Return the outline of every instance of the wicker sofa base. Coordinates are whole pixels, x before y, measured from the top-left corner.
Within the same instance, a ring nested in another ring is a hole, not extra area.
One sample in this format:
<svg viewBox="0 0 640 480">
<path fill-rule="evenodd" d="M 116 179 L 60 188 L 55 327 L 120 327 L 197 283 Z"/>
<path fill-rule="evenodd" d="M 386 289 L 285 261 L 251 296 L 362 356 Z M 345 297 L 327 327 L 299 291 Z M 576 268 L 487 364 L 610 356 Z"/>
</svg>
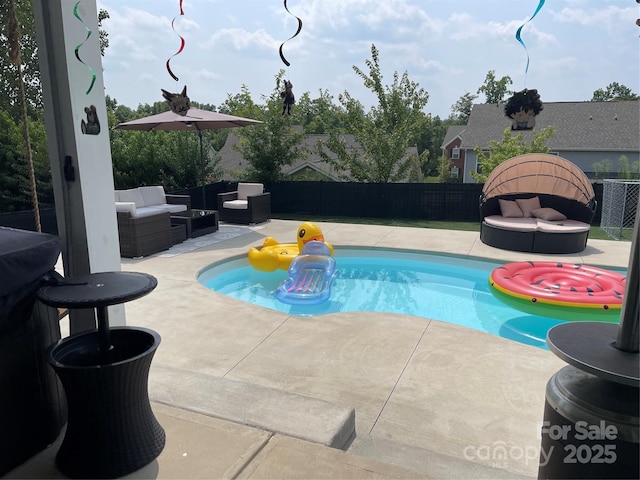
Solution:
<svg viewBox="0 0 640 480">
<path fill-rule="evenodd" d="M 137 217 L 133 218 L 127 213 L 117 212 L 118 230 L 121 256 L 129 258 L 146 256 L 169 249 L 174 244 L 171 225 L 170 214 L 168 211 L 145 217 Z"/>
<path fill-rule="evenodd" d="M 538 231 L 519 231 L 500 228 L 487 224 L 483 221 L 481 224 L 480 237 L 481 241 L 486 244 L 501 249 L 515 251 L 535 253 L 560 254 L 575 253 L 582 252 L 586 247 L 589 232 L 565 233 L 550 233 Z"/>
</svg>

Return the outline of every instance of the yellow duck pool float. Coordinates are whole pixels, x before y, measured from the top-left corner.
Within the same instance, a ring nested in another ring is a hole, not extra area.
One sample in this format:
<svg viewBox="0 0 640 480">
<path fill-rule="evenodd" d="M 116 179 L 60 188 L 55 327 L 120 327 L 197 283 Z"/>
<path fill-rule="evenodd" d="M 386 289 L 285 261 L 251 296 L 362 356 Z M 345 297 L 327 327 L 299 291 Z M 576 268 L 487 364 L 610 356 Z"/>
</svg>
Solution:
<svg viewBox="0 0 640 480">
<path fill-rule="evenodd" d="M 297 229 L 297 243 L 282 244 L 272 237 L 267 237 L 264 241 L 262 246 L 258 247 L 252 247 L 248 252 L 248 260 L 250 265 L 257 270 L 266 271 L 274 271 L 278 269 L 287 271 L 293 259 L 300 254 L 305 244 L 311 241 L 320 241 L 325 243 L 329 248 L 332 256 L 333 254 L 333 247 L 329 242 L 325 242 L 323 234 L 321 230 L 315 223 L 309 222 L 305 222 Z"/>
</svg>

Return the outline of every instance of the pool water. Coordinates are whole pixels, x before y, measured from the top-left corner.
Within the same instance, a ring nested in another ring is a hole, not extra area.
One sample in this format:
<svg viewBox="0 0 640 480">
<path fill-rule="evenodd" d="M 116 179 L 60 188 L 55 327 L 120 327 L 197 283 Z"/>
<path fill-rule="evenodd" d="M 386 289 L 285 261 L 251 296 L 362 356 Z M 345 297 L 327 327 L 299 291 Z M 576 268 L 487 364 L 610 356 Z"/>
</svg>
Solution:
<svg viewBox="0 0 640 480">
<path fill-rule="evenodd" d="M 546 332 L 552 327 L 567 320 L 526 313 L 504 303 L 491 292 L 488 280 L 491 271 L 504 263 L 465 259 L 460 257 L 428 254 L 386 249 L 358 248 L 336 248 L 335 255 L 338 274 L 332 286 L 330 300 L 316 305 L 290 305 L 281 302 L 273 295 L 280 283 L 288 277 L 286 271 L 262 272 L 249 266 L 246 258 L 225 261 L 203 270 L 198 281 L 210 289 L 242 301 L 299 316 L 313 316 L 331 313 L 361 311 L 386 312 L 411 315 L 442 321 L 474 329 L 545 349 Z"/>
</svg>

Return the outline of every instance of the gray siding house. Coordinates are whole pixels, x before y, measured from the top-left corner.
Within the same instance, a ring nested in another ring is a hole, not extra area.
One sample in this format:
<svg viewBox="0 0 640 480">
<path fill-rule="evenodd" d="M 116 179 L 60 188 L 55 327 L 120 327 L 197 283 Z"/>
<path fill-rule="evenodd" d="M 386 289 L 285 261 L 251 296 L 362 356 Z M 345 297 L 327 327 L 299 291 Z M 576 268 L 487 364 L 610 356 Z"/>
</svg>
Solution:
<svg viewBox="0 0 640 480">
<path fill-rule="evenodd" d="M 576 164 L 591 178 L 595 178 L 596 171 L 593 164 L 608 159 L 611 165 L 611 176 L 615 178 L 620 168 L 619 158 L 624 155 L 631 164 L 640 160 L 640 100 L 632 101 L 588 102 L 555 102 L 543 104 L 543 110 L 536 117 L 535 131 L 540 131 L 548 126 L 552 126 L 556 132 L 547 142 L 550 152 L 558 155 Z M 443 154 L 452 161 L 452 176 L 460 175 L 465 183 L 476 183 L 469 171 L 478 171 L 478 164 L 474 149 L 478 146 L 484 150 L 488 149 L 490 141 L 502 141 L 504 130 L 511 127 L 511 120 L 505 116 L 503 104 L 477 104 L 473 106 L 466 126 L 450 126 L 442 146 Z M 514 136 L 522 132 L 525 141 L 530 142 L 533 137 L 530 131 L 513 131 Z"/>
</svg>

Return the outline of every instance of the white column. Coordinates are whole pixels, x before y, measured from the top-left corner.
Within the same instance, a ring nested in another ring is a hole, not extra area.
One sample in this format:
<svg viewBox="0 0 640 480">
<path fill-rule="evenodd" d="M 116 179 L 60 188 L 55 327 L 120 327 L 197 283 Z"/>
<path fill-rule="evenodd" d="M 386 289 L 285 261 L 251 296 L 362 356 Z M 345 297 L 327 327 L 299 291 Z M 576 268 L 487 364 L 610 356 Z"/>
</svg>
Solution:
<svg viewBox="0 0 640 480">
<path fill-rule="evenodd" d="M 63 242 L 63 261 L 65 277 L 97 272 L 120 270 L 120 256 L 114 198 L 114 187 L 97 20 L 96 0 L 34 0 L 33 4 L 36 26 L 49 153 L 55 198 L 58 229 Z M 94 327 L 93 311 L 70 311 L 71 334 Z M 125 325 L 123 305 L 109 308 L 110 325 Z M 94 108 L 98 123 L 93 122 Z"/>
</svg>

